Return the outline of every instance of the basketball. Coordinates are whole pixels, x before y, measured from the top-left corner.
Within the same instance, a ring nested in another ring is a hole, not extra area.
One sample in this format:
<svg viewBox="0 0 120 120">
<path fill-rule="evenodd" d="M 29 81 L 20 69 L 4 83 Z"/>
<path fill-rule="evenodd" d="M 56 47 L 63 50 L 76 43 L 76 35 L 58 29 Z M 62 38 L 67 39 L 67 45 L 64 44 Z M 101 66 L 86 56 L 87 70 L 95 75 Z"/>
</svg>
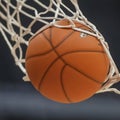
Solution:
<svg viewBox="0 0 120 120">
<path fill-rule="evenodd" d="M 25 65 L 27 73 L 34 87 L 44 96 L 51 100 L 62 103 L 74 103 L 83 101 L 89 98 L 95 94 L 102 86 L 105 81 L 106 78 L 109 71 L 109 60 L 103 47 L 97 38 L 91 35 L 87 34 L 74 30 L 71 28 L 61 28 L 53 26 L 47 28 L 41 32 L 38 33 L 30 40 L 29 45 L 26 52 L 26 60 Z M 78 21 L 74 21 L 75 25 L 79 28 L 81 28 L 85 30 L 92 31 L 91 29 L 82 24 L 77 22 Z M 60 20 L 62 21 L 58 21 L 58 24 L 63 25 L 70 25 L 69 21 L 65 20 Z"/>
</svg>

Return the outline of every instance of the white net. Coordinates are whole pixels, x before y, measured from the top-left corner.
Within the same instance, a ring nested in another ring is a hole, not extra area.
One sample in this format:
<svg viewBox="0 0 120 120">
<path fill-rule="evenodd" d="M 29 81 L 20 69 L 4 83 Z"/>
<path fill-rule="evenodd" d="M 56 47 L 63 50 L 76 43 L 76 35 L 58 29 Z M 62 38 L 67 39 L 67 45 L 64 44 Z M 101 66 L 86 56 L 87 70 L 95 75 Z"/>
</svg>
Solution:
<svg viewBox="0 0 120 120">
<path fill-rule="evenodd" d="M 25 52 L 28 45 L 29 39 L 37 33 L 37 32 L 42 30 L 52 25 L 57 26 L 55 27 L 71 28 L 75 30 L 83 32 L 83 33 L 91 35 L 97 37 L 100 41 L 104 48 L 110 60 L 110 68 L 109 73 L 101 90 L 97 92 L 97 93 L 109 91 L 113 91 L 116 93 L 120 94 L 120 91 L 114 88 L 111 88 L 112 85 L 120 81 L 120 75 L 117 67 L 112 58 L 107 44 L 104 38 L 93 24 L 88 21 L 79 8 L 77 0 L 26 0 L 0 0 L 0 21 L 1 19 L 0 26 L 0 31 L 2 34 L 7 44 L 10 49 L 11 53 L 14 58 L 16 65 L 18 65 L 21 70 L 25 75 L 24 80 L 29 81 L 24 65 L 25 61 Z M 75 20 L 83 24 L 93 30 L 92 31 L 92 32 L 85 30 L 76 27 L 73 21 L 74 20 Z M 57 21 L 62 19 L 66 19 L 69 20 L 71 24 L 67 26 L 61 26 L 56 24 L 56 20 Z"/>
</svg>

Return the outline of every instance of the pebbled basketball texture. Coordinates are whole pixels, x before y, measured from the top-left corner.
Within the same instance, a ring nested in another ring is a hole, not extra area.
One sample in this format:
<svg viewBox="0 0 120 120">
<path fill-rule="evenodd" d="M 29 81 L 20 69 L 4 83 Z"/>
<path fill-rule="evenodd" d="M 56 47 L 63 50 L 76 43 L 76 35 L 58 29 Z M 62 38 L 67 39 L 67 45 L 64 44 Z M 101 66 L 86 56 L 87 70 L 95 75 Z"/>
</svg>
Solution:
<svg viewBox="0 0 120 120">
<path fill-rule="evenodd" d="M 83 34 L 70 28 L 60 28 L 53 26 L 52 26 L 37 34 L 31 39 L 26 53 L 26 60 L 25 64 L 27 72 L 31 81 L 33 85 L 41 94 L 54 101 L 60 102 L 63 103 L 74 103 L 82 101 L 87 99 L 94 95 L 101 87 L 105 80 L 108 72 L 109 70 L 109 60 L 101 44 L 97 38 L 93 36 L 89 35 L 80 36 Z M 83 25 L 75 21 L 74 21 L 77 27 L 91 31 L 90 29 Z M 62 20 L 58 22 L 58 24 L 63 25 L 70 25 L 69 21 L 65 20 Z"/>
</svg>

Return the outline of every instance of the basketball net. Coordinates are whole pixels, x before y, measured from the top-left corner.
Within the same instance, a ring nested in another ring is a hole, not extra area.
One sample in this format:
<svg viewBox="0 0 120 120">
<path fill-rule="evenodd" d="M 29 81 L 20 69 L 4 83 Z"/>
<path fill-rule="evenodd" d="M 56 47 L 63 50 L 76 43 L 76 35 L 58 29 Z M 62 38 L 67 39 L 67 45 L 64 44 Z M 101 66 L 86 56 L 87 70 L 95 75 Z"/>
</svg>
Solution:
<svg viewBox="0 0 120 120">
<path fill-rule="evenodd" d="M 0 10 L 1 8 L 0 17 L 1 20 L 0 25 L 0 31 L 2 34 L 10 50 L 12 55 L 14 58 L 16 64 L 25 75 L 23 79 L 26 81 L 29 81 L 29 79 L 26 72 L 24 64 L 25 64 L 25 51 L 28 45 L 29 41 L 30 38 L 36 34 L 36 33 L 41 31 L 50 26 L 54 26 L 62 28 L 71 28 L 77 31 L 79 31 L 83 33 L 82 35 L 88 34 L 97 37 L 103 46 L 110 60 L 110 67 L 108 75 L 100 91 L 96 92 L 99 93 L 104 92 L 113 91 L 118 94 L 120 94 L 120 91 L 115 88 L 111 88 L 113 84 L 114 84 L 120 81 L 120 75 L 117 67 L 113 59 L 110 54 L 108 45 L 104 38 L 94 25 L 90 22 L 87 19 L 82 13 L 78 5 L 78 4 L 77 0 L 40 0 L 42 1 L 36 0 L 31 1 L 27 0 L 0 0 Z M 88 31 L 81 28 L 77 28 L 73 21 L 74 20 L 75 20 L 84 25 L 90 28 L 93 31 Z M 58 25 L 56 21 L 66 19 L 70 21 L 71 24 L 67 26 L 59 25 Z M 68 6 L 70 5 L 71 7 Z"/>
</svg>

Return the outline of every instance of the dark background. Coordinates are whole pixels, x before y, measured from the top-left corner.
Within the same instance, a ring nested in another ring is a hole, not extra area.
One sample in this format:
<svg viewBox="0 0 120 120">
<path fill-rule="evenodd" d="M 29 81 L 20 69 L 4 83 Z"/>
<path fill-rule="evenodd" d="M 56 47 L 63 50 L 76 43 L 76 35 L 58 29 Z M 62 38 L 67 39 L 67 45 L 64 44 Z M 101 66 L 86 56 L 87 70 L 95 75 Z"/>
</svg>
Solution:
<svg viewBox="0 0 120 120">
<path fill-rule="evenodd" d="M 85 101 L 79 103 L 73 104 L 62 104 L 53 102 L 41 96 L 33 87 L 28 81 L 28 83 L 23 81 L 22 79 L 22 75 L 23 75 L 20 70 L 16 65 L 15 67 L 14 61 L 6 44 L 3 39 L 2 35 L 0 33 L 0 120 L 49 120 L 51 119 L 60 120 L 66 119 L 77 120 L 120 120 L 120 95 L 118 95 L 114 93 L 104 93 L 95 95 L 91 98 Z M 120 52 L 119 54 L 120 48 L 119 46 L 120 42 L 120 29 L 119 31 L 120 23 L 120 15 L 119 10 L 120 12 L 120 7 L 119 0 L 79 0 L 80 7 L 85 16 L 93 23 L 94 23 L 106 39 L 106 40 L 109 44 L 111 53 L 119 69 L 120 69 Z M 113 87 L 119 88 L 120 90 L 120 83 L 117 84 Z"/>
</svg>

